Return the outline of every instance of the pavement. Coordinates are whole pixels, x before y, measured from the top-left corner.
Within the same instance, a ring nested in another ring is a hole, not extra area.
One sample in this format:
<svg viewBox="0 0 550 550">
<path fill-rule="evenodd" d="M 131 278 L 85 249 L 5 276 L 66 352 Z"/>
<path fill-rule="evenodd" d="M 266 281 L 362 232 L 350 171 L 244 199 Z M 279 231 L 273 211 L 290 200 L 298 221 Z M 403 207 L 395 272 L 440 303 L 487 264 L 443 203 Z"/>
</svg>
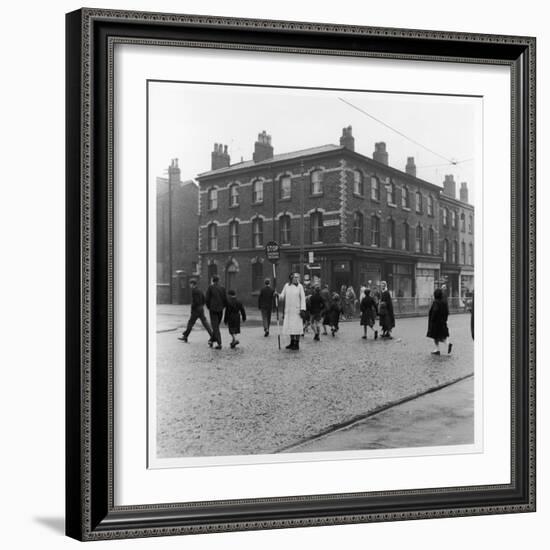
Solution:
<svg viewBox="0 0 550 550">
<path fill-rule="evenodd" d="M 362 330 L 357 320 L 345 322 L 335 337 L 322 336 L 320 342 L 313 341 L 311 333 L 302 340 L 300 351 L 278 350 L 275 328 L 267 339 L 259 326 L 243 324 L 238 349 L 230 350 L 227 329 L 222 330 L 223 350 L 215 350 L 207 346 L 207 333 L 196 325 L 186 345 L 177 339 L 179 331 L 157 333 L 157 453 L 159 458 L 195 456 L 219 456 L 253 454 L 273 454 L 339 428 L 405 399 L 410 399 L 473 374 L 473 346 L 469 330 L 469 315 L 460 314 L 449 316 L 449 327 L 454 345 L 452 355 L 431 356 L 432 343 L 426 336 L 427 318 L 398 319 L 393 340 L 361 340 Z M 283 347 L 288 343 L 288 337 L 282 337 Z"/>
<path fill-rule="evenodd" d="M 382 411 L 370 415 L 323 435 L 316 436 L 302 443 L 293 445 L 281 451 L 285 453 L 406 448 L 433 446 L 470 444 L 474 442 L 474 376 L 468 377 L 443 388 L 386 408 Z"/>
</svg>

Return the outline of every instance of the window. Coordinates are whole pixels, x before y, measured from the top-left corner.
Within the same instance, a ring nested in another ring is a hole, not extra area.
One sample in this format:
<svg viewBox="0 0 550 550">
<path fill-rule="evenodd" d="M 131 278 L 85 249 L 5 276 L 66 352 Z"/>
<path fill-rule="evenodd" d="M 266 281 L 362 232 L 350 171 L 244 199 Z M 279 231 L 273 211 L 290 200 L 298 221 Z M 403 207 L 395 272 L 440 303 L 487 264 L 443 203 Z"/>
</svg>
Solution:
<svg viewBox="0 0 550 550">
<path fill-rule="evenodd" d="M 218 192 L 217 188 L 211 188 L 208 192 L 208 209 L 211 210 L 216 210 L 218 207 Z"/>
<path fill-rule="evenodd" d="M 311 195 L 319 195 L 323 193 L 322 184 L 322 173 L 320 170 L 316 170 L 311 173 Z"/>
<path fill-rule="evenodd" d="M 239 247 L 239 221 L 232 221 L 229 225 L 229 249 L 235 249 Z"/>
<path fill-rule="evenodd" d="M 357 195 L 362 196 L 364 195 L 364 184 L 363 177 L 362 173 L 358 170 L 354 170 L 353 175 L 354 173 L 353 193 Z"/>
<path fill-rule="evenodd" d="M 230 207 L 234 207 L 239 205 L 239 189 L 237 184 L 234 184 L 230 186 Z"/>
<path fill-rule="evenodd" d="M 389 219 L 387 223 L 387 247 L 390 248 L 394 248 L 395 246 L 395 223 L 393 219 Z"/>
<path fill-rule="evenodd" d="M 443 260 L 444 262 L 448 262 L 449 258 L 449 241 L 446 239 L 444 239 L 443 244 Z"/>
<path fill-rule="evenodd" d="M 415 247 L 415 251 L 418 253 L 422 253 L 423 230 L 422 228 L 419 224 L 416 229 Z"/>
<path fill-rule="evenodd" d="M 255 203 L 259 203 L 263 202 L 263 182 L 260 180 L 255 180 L 253 183 L 253 191 L 252 202 Z"/>
<path fill-rule="evenodd" d="M 458 262 L 458 245 L 457 241 L 453 241 L 452 246 L 452 257 L 451 262 L 457 264 Z"/>
<path fill-rule="evenodd" d="M 428 231 L 427 252 L 429 254 L 433 254 L 434 252 L 434 231 L 432 227 L 430 227 Z"/>
<path fill-rule="evenodd" d="M 371 179 L 371 199 L 374 200 L 379 201 L 380 199 L 380 184 L 379 180 L 376 176 L 372 176 Z"/>
<path fill-rule="evenodd" d="M 427 201 L 427 214 L 430 216 L 434 216 L 434 201 L 433 196 L 429 195 Z"/>
<path fill-rule="evenodd" d="M 468 246 L 468 262 L 471 266 L 472 265 L 474 264 L 474 260 L 473 245 L 471 242 Z"/>
<path fill-rule="evenodd" d="M 363 244 L 363 215 L 359 212 L 355 212 L 353 220 L 353 242 L 356 243 Z"/>
<path fill-rule="evenodd" d="M 452 210 L 451 213 L 451 224 L 452 228 L 456 228 L 457 224 L 457 220 L 456 211 Z"/>
<path fill-rule="evenodd" d="M 263 246 L 263 220 L 260 218 L 255 218 L 252 222 L 253 244 L 254 248 L 255 247 Z"/>
<path fill-rule="evenodd" d="M 313 212 L 310 217 L 311 243 L 320 242 L 322 241 L 322 237 L 323 217 L 321 212 Z"/>
<path fill-rule="evenodd" d="M 462 232 L 465 232 L 466 230 L 466 223 L 465 214 L 463 213 L 461 213 L 460 218 L 460 228 Z"/>
<path fill-rule="evenodd" d="M 417 213 L 421 213 L 422 211 L 422 196 L 420 192 L 421 191 L 417 191 L 415 196 L 416 198 L 416 211 Z"/>
<path fill-rule="evenodd" d="M 390 180 L 387 186 L 387 203 L 392 205 L 395 204 L 395 197 L 396 193 L 395 186 L 394 182 Z"/>
<path fill-rule="evenodd" d="M 280 244 L 290 244 L 291 240 L 290 230 L 291 220 L 290 215 L 284 215 L 279 218 L 280 238 Z"/>
<path fill-rule="evenodd" d="M 409 226 L 407 222 L 404 222 L 403 225 L 402 247 L 403 250 L 408 251 L 410 247 L 410 230 Z"/>
<path fill-rule="evenodd" d="M 256 257 L 252 262 L 252 287 L 253 291 L 258 291 L 262 288 L 263 284 L 263 265 Z"/>
<path fill-rule="evenodd" d="M 212 263 L 208 265 L 208 281 L 211 281 L 214 276 L 218 274 L 218 272 L 217 265 L 214 263 Z"/>
<path fill-rule="evenodd" d="M 468 231 L 471 235 L 473 231 L 473 216 L 471 215 L 469 215 L 469 220 Z"/>
<path fill-rule="evenodd" d="M 374 214 L 371 218 L 371 244 L 374 246 L 380 246 L 380 219 Z"/>
<path fill-rule="evenodd" d="M 443 220 L 443 224 L 444 226 L 448 226 L 448 211 L 447 207 L 444 207 L 442 212 Z"/>
<path fill-rule="evenodd" d="M 291 195 L 291 178 L 289 175 L 285 175 L 280 178 L 280 199 L 290 199 Z"/>
<path fill-rule="evenodd" d="M 216 251 L 218 247 L 217 246 L 218 242 L 217 241 L 217 226 L 215 223 L 211 223 L 208 227 L 208 249 L 211 251 Z"/>
<path fill-rule="evenodd" d="M 402 208 L 410 208 L 410 202 L 409 191 L 407 187 L 403 185 L 402 192 Z"/>
<path fill-rule="evenodd" d="M 461 262 L 462 264 L 466 264 L 466 247 L 464 241 L 462 241 L 461 244 Z"/>
</svg>

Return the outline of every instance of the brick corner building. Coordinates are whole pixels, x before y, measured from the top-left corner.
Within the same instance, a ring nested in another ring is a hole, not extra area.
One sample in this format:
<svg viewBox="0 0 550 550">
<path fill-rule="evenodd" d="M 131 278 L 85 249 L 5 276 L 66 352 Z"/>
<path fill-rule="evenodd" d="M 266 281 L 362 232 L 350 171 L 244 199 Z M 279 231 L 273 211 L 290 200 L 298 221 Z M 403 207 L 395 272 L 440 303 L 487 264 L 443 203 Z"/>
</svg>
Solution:
<svg viewBox="0 0 550 550">
<path fill-rule="evenodd" d="M 272 266 L 265 258 L 264 245 L 272 239 L 281 246 L 281 259 L 278 265 L 278 288 L 292 271 L 302 271 L 307 280 L 318 281 L 336 291 L 343 285 L 352 285 L 357 292 L 360 285 L 375 287 L 385 280 L 396 298 L 400 298 L 402 304 L 430 301 L 435 287 L 445 283 L 450 296 L 461 296 L 464 288 L 473 286 L 473 207 L 468 202 L 467 184 L 462 182 L 458 200 L 452 176 L 447 176 L 443 188 L 416 177 L 415 158 L 409 157 L 403 171 L 389 165 L 389 152 L 384 142 L 375 142 L 372 158 L 356 152 L 352 126 L 342 128 L 339 145 L 331 144 L 275 155 L 272 137 L 264 130 L 258 135 L 251 160 L 231 164 L 227 146 L 215 143 L 211 156 L 211 170 L 198 175 L 200 224 L 199 229 L 199 270 L 204 283 L 217 273 L 226 287 L 235 289 L 245 303 L 253 303 L 265 277 L 272 277 Z"/>
</svg>

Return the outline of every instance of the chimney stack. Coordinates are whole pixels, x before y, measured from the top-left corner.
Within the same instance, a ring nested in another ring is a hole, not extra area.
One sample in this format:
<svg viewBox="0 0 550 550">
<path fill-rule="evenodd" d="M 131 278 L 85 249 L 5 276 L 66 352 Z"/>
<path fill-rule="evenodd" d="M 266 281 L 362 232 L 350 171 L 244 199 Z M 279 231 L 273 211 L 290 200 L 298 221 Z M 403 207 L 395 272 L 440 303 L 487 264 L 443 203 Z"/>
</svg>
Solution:
<svg viewBox="0 0 550 550">
<path fill-rule="evenodd" d="M 215 142 L 214 148 L 211 154 L 211 169 L 216 170 L 221 168 L 230 167 L 230 157 L 228 153 L 228 146 L 216 143 Z"/>
<path fill-rule="evenodd" d="M 352 127 L 351 125 L 346 128 L 342 128 L 342 134 L 340 138 L 340 145 L 354 152 L 355 147 L 354 138 L 352 134 Z"/>
<path fill-rule="evenodd" d="M 410 175 L 416 177 L 416 167 L 414 159 L 414 157 L 407 157 L 407 161 L 405 169 L 405 172 Z"/>
<path fill-rule="evenodd" d="M 268 135 L 264 129 L 262 133 L 258 134 L 258 138 L 254 145 L 253 161 L 257 163 L 268 159 L 273 158 L 274 149 L 271 143 L 271 135 Z"/>
<path fill-rule="evenodd" d="M 178 165 L 178 160 L 177 158 L 175 159 L 171 159 L 171 163 L 169 167 L 168 168 L 168 173 L 169 183 L 173 184 L 175 183 L 179 183 L 181 180 L 181 173 L 180 169 Z"/>
<path fill-rule="evenodd" d="M 469 202 L 468 199 L 468 189 L 467 182 L 461 182 L 460 193 L 460 201 L 467 203 Z"/>
<path fill-rule="evenodd" d="M 375 145 L 375 149 L 372 159 L 383 164 L 388 165 L 388 154 L 386 150 L 386 142 L 376 142 Z"/>
<path fill-rule="evenodd" d="M 456 200 L 456 183 L 454 179 L 454 175 L 446 175 L 443 184 L 443 194 Z"/>
</svg>

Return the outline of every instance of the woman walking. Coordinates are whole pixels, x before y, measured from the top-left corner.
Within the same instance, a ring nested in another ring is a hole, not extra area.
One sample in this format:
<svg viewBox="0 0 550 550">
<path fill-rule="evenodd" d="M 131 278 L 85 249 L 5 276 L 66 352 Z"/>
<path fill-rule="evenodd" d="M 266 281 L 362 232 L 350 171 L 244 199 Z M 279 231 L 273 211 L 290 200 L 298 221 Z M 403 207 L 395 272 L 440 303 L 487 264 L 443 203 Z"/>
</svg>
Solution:
<svg viewBox="0 0 550 550">
<path fill-rule="evenodd" d="M 285 348 L 291 350 L 299 350 L 299 341 L 300 337 L 303 333 L 303 317 L 305 316 L 306 306 L 305 294 L 303 287 L 300 283 L 300 276 L 297 272 L 291 275 L 291 281 L 285 285 L 280 295 L 280 299 L 284 300 L 284 311 L 283 334 L 290 336 L 290 344 Z"/>
<path fill-rule="evenodd" d="M 395 325 L 395 319 L 393 307 L 392 298 L 385 281 L 381 281 L 381 291 L 379 305 L 379 321 L 382 331 L 382 337 L 385 338 L 392 339 L 391 332 Z"/>
<path fill-rule="evenodd" d="M 364 289 L 364 296 L 361 301 L 360 305 L 361 317 L 360 323 L 364 330 L 363 339 L 367 339 L 367 327 L 370 327 L 374 333 L 374 339 L 377 340 L 378 332 L 374 328 L 375 323 L 378 312 L 377 306 L 375 300 L 370 294 L 370 289 Z"/>
<path fill-rule="evenodd" d="M 435 348 L 431 353 L 434 355 L 440 355 L 439 344 L 448 342 L 448 347 L 447 351 L 450 355 L 452 348 L 452 344 L 449 340 L 449 332 L 447 323 L 449 312 L 448 305 L 442 290 L 438 288 L 434 292 L 434 300 L 429 311 L 428 328 L 427 337 L 434 339 Z"/>
</svg>

